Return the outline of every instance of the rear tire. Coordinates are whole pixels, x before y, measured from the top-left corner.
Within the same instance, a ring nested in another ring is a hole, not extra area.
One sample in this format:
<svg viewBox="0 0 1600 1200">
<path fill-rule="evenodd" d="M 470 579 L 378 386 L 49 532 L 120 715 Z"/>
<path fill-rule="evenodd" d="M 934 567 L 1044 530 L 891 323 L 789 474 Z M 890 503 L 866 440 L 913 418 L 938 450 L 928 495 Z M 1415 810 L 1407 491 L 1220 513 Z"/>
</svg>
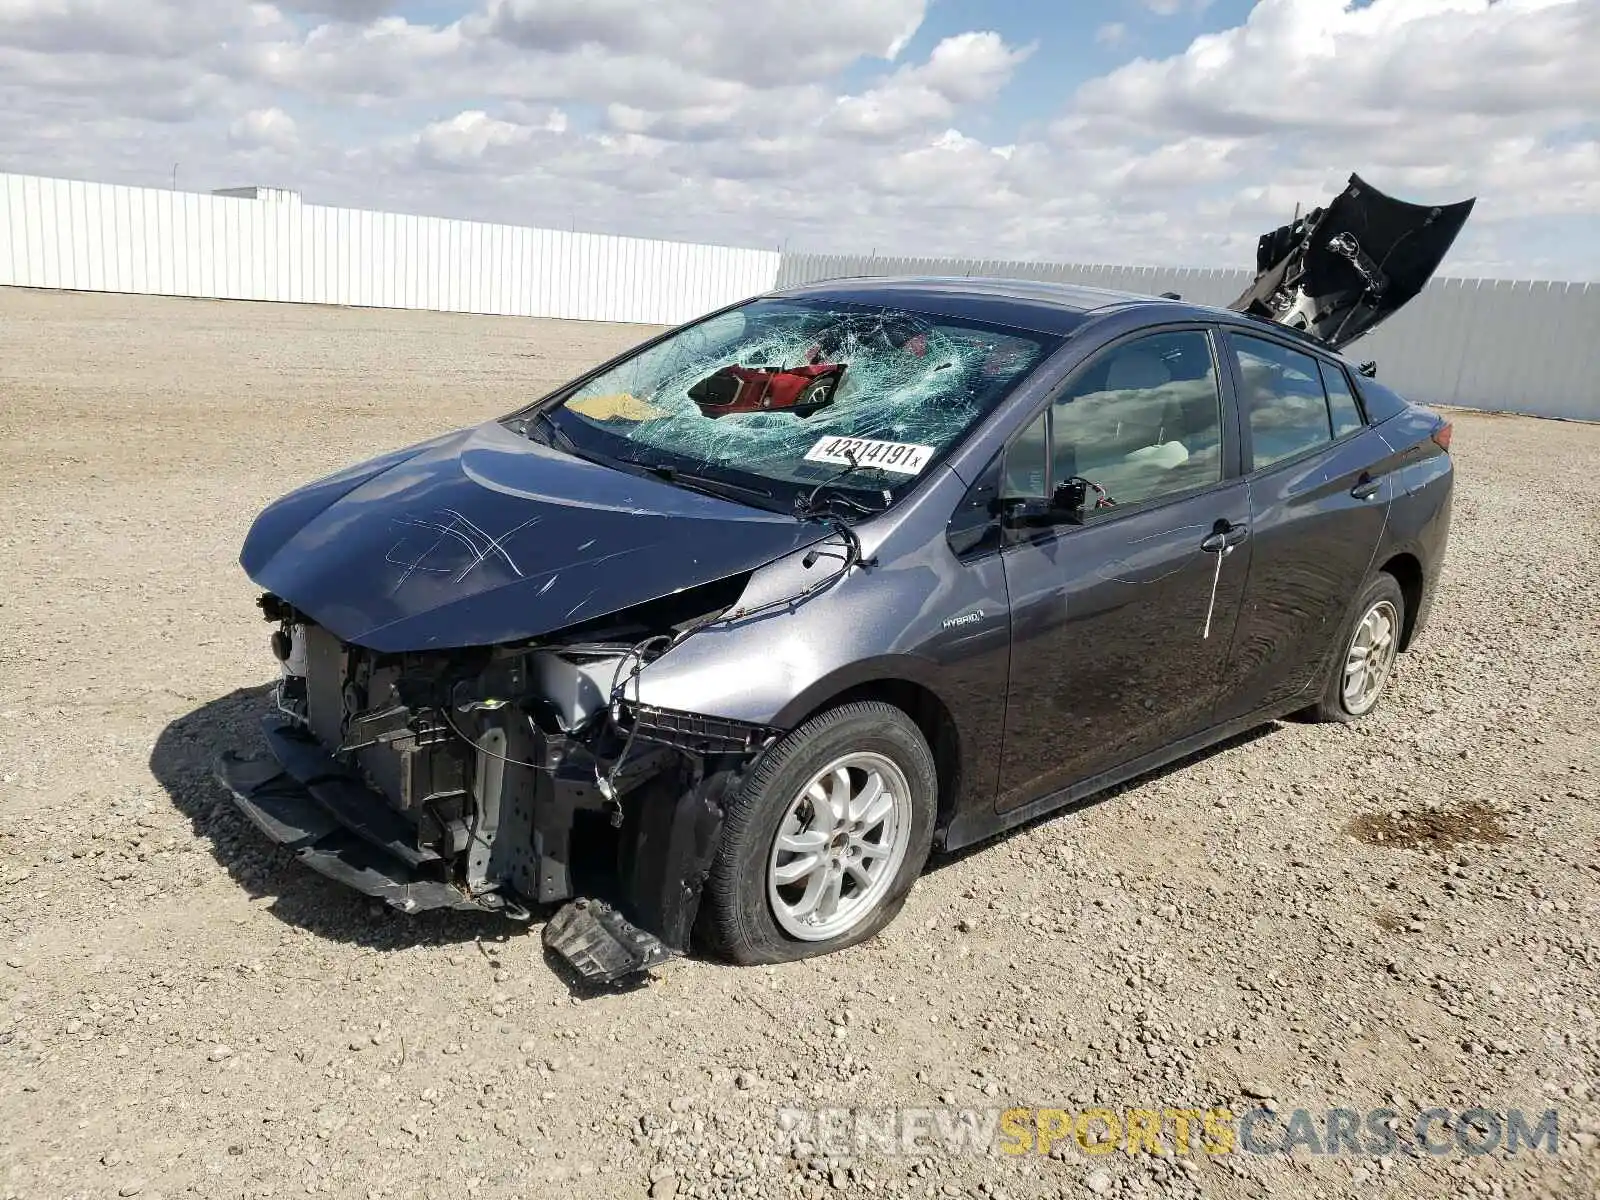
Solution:
<svg viewBox="0 0 1600 1200">
<path fill-rule="evenodd" d="M 1397 581 L 1389 574 L 1380 572 L 1369 581 L 1353 608 L 1352 615 L 1341 635 L 1322 698 L 1304 713 L 1311 721 L 1351 723 L 1369 715 L 1378 706 L 1391 680 L 1406 615 L 1405 600 Z"/>
<path fill-rule="evenodd" d="M 835 951 L 871 939 L 897 915 L 928 857 L 937 807 L 938 780 L 932 753 L 917 727 L 903 711 L 884 702 L 853 702 L 817 715 L 784 737 L 763 756 L 726 809 L 722 839 L 705 886 L 697 926 L 701 941 L 722 957 L 741 964 L 785 962 Z"/>
</svg>

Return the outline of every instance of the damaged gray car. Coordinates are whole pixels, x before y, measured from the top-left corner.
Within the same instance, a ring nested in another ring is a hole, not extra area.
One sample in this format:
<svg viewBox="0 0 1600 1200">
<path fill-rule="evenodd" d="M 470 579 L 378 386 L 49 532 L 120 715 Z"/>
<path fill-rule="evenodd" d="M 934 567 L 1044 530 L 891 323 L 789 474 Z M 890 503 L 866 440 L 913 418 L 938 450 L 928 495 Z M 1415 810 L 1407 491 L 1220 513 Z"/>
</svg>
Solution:
<svg viewBox="0 0 1600 1200">
<path fill-rule="evenodd" d="M 370 461 L 292 492 L 259 515 L 242 550 L 282 668 L 260 755 L 223 754 L 217 772 L 250 820 L 310 867 L 407 913 L 448 907 L 525 920 L 550 907 L 544 941 L 588 978 L 613 979 L 700 944 L 737 962 L 777 962 L 862 942 L 894 918 L 934 846 L 956 849 L 1290 712 L 1349 722 L 1373 711 L 1403 650 L 1423 630 L 1447 542 L 1451 496 L 1450 425 L 1342 361 L 1336 351 L 1419 292 L 1471 207 L 1422 208 L 1386 198 L 1355 179 L 1334 205 L 1264 239 L 1258 282 L 1231 311 L 1083 288 L 992 280 L 854 279 L 790 289 L 736 305 L 647 342 L 511 415 Z"/>
</svg>

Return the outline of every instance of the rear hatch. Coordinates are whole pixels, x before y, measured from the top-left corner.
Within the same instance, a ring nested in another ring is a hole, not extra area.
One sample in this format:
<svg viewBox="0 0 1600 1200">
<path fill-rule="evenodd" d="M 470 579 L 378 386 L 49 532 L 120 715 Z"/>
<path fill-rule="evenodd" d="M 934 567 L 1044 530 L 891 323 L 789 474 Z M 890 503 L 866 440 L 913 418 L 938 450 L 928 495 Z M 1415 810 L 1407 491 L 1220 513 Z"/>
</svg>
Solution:
<svg viewBox="0 0 1600 1200">
<path fill-rule="evenodd" d="M 1360 337 L 1414 298 L 1431 278 L 1472 211 L 1475 198 L 1439 207 L 1414 204 L 1388 197 L 1352 173 L 1347 187 L 1329 204 L 1263 236 L 1258 244 L 1256 280 L 1229 308 L 1303 331 L 1336 350 Z"/>
</svg>

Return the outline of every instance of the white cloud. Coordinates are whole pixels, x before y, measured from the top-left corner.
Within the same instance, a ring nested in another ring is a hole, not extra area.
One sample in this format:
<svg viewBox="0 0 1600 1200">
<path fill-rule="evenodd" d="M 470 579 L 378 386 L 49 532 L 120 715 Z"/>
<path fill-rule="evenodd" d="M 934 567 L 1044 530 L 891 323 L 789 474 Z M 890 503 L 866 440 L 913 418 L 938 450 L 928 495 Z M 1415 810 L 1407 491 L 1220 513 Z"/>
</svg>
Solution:
<svg viewBox="0 0 1600 1200">
<path fill-rule="evenodd" d="M 1600 2 L 1582 0 L 1261 0 L 1240 27 L 1207 35 L 1165 59 L 1136 59 L 1074 90 L 1035 69 L 1020 95 L 1025 30 L 959 32 L 912 56 L 906 46 L 931 6 L 924 0 L 465 0 L 454 19 L 379 0 L 0 0 L 0 163 L 5 169 L 164 185 L 176 159 L 184 185 L 202 189 L 250 180 L 299 188 L 308 200 L 744 244 L 1114 261 L 1248 265 L 1260 230 L 1330 196 L 1352 169 L 1407 198 L 1482 198 L 1452 263 L 1504 272 L 1599 276 L 1600 196 Z M 1195 0 L 1143 0 L 1143 8 L 1194 13 Z"/>
<path fill-rule="evenodd" d="M 1360 169 L 1384 187 L 1423 199 L 1450 200 L 1482 194 L 1467 243 L 1491 220 L 1600 209 L 1600 177 L 1592 170 L 1596 149 L 1594 119 L 1600 107 L 1600 4 L 1582 0 L 1379 0 L 1360 8 L 1340 0 L 1262 0 L 1242 27 L 1196 39 L 1182 55 L 1159 61 L 1138 60 L 1080 88 L 1071 116 L 1057 134 L 1166 142 L 1169 150 L 1184 138 L 1224 139 L 1237 157 L 1253 150 L 1281 184 L 1296 178 L 1314 186 L 1301 196 L 1312 202 L 1336 187 L 1348 169 Z M 1254 190 L 1243 187 L 1239 204 L 1249 209 Z"/>
<path fill-rule="evenodd" d="M 720 4 L 694 0 L 490 0 L 483 14 L 468 21 L 468 27 L 540 54 L 594 49 L 616 57 L 664 55 L 681 68 L 711 78 L 732 80 L 755 87 L 825 78 L 863 57 L 894 59 L 922 22 L 926 0 L 806 0 L 745 0 Z"/>
<path fill-rule="evenodd" d="M 1511 119 L 1534 113 L 1593 115 L 1600 110 L 1600 77 L 1588 52 L 1600 48 L 1600 6 L 1588 0 L 1378 0 L 1358 9 L 1346 0 L 1261 0 L 1242 27 L 1197 38 L 1184 54 L 1160 61 L 1139 59 L 1080 89 L 1078 109 L 1124 122 L 1251 131 L 1338 128 L 1368 130 L 1470 114 Z"/>
<path fill-rule="evenodd" d="M 1209 7 L 1213 0 L 1140 0 L 1142 6 L 1158 16 L 1169 17 L 1184 11 L 1201 12 Z"/>
<path fill-rule="evenodd" d="M 958 103 L 970 103 L 992 98 L 1009 79 L 1014 68 L 1033 53 L 1035 45 L 1019 48 L 1008 46 L 996 32 L 967 32 L 942 40 L 933 50 L 926 65 L 911 71 L 919 83 Z"/>
<path fill-rule="evenodd" d="M 1097 27 L 1093 38 L 1097 44 L 1105 46 L 1116 46 L 1123 43 L 1128 38 L 1128 29 L 1125 23 L 1119 22 L 1108 22 Z"/>
<path fill-rule="evenodd" d="M 237 5 L 213 6 L 181 0 L 145 0 L 135 5 L 112 0 L 6 0 L 0 7 L 0 45 L 9 49 L 78 55 L 109 54 L 150 59 L 172 58 L 204 47 L 236 25 L 240 13 Z"/>
<path fill-rule="evenodd" d="M 263 148 L 285 151 L 293 149 L 298 143 L 298 131 L 295 121 L 278 107 L 248 111 L 232 122 L 229 129 L 229 138 L 237 146 L 245 150 Z"/>
<path fill-rule="evenodd" d="M 568 116 L 560 109 L 552 109 L 541 117 L 516 121 L 493 117 L 481 110 L 463 111 L 448 119 L 429 123 L 410 140 L 410 145 L 420 163 L 454 170 L 471 169 L 495 163 L 503 167 L 516 167 L 522 152 L 535 143 L 548 143 L 552 136 L 565 133 L 568 127 Z"/>
<path fill-rule="evenodd" d="M 966 32 L 940 41 L 924 64 L 902 67 L 880 85 L 861 94 L 840 96 L 829 121 L 831 128 L 842 134 L 873 139 L 893 139 L 950 119 L 960 105 L 991 100 L 1007 82 L 1015 68 L 1033 52 L 1034 47 L 1009 47 L 996 32 Z"/>
<path fill-rule="evenodd" d="M 408 97 L 430 86 L 447 97 L 468 90 L 469 47 L 458 25 L 439 27 L 414 24 L 401 17 L 383 17 L 366 24 L 334 23 L 319 25 L 304 34 L 289 29 L 280 37 L 252 39 L 237 52 L 246 79 L 323 99 L 394 100 Z"/>
<path fill-rule="evenodd" d="M 277 0 L 281 7 L 309 14 L 328 16 L 338 20 L 353 21 L 363 21 L 387 14 L 397 6 L 397 0 Z"/>
</svg>

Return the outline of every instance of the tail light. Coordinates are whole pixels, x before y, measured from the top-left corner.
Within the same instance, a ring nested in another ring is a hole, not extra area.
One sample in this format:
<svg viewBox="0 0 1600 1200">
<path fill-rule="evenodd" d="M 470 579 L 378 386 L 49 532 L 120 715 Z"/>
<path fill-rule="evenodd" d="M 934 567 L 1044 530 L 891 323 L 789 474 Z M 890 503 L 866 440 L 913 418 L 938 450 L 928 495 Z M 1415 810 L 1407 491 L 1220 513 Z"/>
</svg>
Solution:
<svg viewBox="0 0 1600 1200">
<path fill-rule="evenodd" d="M 1452 423 L 1444 420 L 1432 433 L 1431 438 L 1442 450 L 1448 453 L 1450 448 L 1453 429 Z"/>
</svg>

